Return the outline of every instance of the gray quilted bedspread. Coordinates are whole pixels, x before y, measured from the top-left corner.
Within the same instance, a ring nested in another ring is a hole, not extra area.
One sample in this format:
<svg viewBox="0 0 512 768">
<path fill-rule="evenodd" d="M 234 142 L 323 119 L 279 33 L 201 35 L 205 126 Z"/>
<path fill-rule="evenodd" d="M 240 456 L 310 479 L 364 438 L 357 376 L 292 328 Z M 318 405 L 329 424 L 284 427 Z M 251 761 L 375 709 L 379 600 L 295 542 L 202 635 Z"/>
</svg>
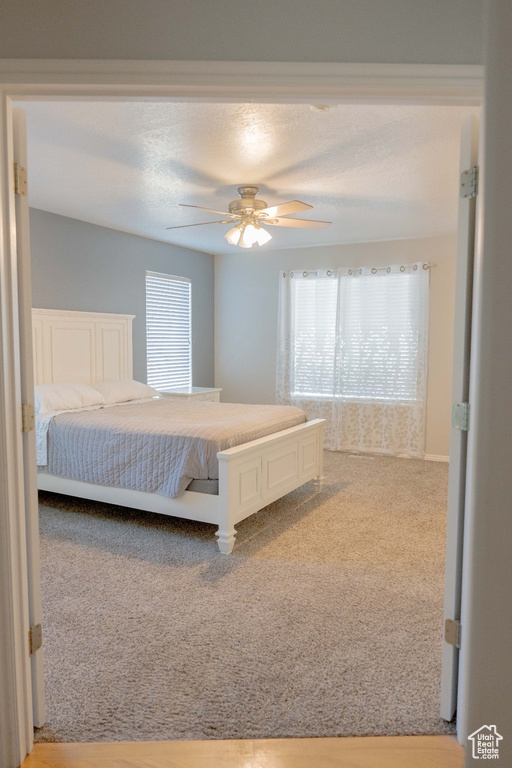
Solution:
<svg viewBox="0 0 512 768">
<path fill-rule="evenodd" d="M 291 406 L 255 405 L 201 402 L 164 398 L 142 403 L 65 413 L 53 417 L 48 430 L 48 465 L 38 468 L 40 472 L 90 483 L 156 493 L 172 498 L 181 495 L 192 479 L 218 479 L 218 452 L 300 424 L 307 420 L 303 410 Z"/>
</svg>

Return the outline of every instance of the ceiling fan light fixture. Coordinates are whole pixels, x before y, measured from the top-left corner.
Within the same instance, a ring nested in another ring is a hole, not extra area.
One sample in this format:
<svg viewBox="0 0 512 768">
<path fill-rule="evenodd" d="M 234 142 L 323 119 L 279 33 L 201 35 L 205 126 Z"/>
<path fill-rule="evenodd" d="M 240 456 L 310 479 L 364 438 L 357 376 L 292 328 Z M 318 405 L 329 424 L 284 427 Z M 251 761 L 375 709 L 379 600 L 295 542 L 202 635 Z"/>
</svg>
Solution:
<svg viewBox="0 0 512 768">
<path fill-rule="evenodd" d="M 262 228 L 258 227 L 258 232 L 257 241 L 260 246 L 264 245 L 272 239 L 272 237 L 269 232 Z"/>
<path fill-rule="evenodd" d="M 243 223 L 238 224 L 229 230 L 224 236 L 227 241 L 232 245 L 250 249 L 255 243 L 261 246 L 270 241 L 273 237 L 266 230 L 262 228 L 255 222 Z"/>
<path fill-rule="evenodd" d="M 248 227 L 253 225 L 248 225 L 242 224 L 240 226 L 241 234 L 237 244 L 239 247 L 246 248 L 251 248 L 255 242 L 252 238 L 252 233 L 250 232 L 246 235 Z"/>
<path fill-rule="evenodd" d="M 171 230 L 213 224 L 227 224 L 239 220 L 224 236 L 228 243 L 237 247 L 250 248 L 255 244 L 262 246 L 269 242 L 272 238 L 271 234 L 260 226 L 260 222 L 266 226 L 273 226 L 292 227 L 304 229 L 316 229 L 328 227 L 332 222 L 304 219 L 290 218 L 289 214 L 310 209 L 314 206 L 295 200 L 268 207 L 266 202 L 256 197 L 259 187 L 251 185 L 238 186 L 239 200 L 234 200 L 229 203 L 229 211 L 222 211 L 202 206 L 187 204 L 179 204 L 185 207 L 195 208 L 213 213 L 219 213 L 228 218 L 216 221 L 179 225 L 165 228 Z M 319 108 L 328 108 L 328 105 L 319 105 Z"/>
<path fill-rule="evenodd" d="M 259 227 L 252 223 L 248 223 L 245 227 L 243 234 L 244 241 L 251 246 L 257 243 L 259 239 Z"/>
<path fill-rule="evenodd" d="M 239 242 L 242 232 L 241 231 L 241 225 L 237 225 L 229 230 L 224 236 L 227 241 L 231 244 L 237 246 Z"/>
</svg>

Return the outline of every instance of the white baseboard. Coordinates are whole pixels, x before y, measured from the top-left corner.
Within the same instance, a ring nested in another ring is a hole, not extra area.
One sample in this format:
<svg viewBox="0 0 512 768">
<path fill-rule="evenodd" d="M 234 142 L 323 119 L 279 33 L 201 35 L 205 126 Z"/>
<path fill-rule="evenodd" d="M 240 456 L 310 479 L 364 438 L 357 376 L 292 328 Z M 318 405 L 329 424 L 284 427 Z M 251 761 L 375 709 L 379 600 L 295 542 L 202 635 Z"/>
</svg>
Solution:
<svg viewBox="0 0 512 768">
<path fill-rule="evenodd" d="M 426 454 L 425 455 L 425 460 L 437 462 L 443 462 L 448 463 L 449 461 L 449 456 L 440 455 Z"/>
</svg>

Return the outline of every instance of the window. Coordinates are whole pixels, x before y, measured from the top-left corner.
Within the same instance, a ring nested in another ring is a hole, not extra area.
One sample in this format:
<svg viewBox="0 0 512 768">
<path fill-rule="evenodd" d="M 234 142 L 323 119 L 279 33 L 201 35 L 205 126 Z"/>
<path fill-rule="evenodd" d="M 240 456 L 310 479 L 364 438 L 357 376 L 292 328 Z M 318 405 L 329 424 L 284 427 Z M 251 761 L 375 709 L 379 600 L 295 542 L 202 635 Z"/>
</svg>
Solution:
<svg viewBox="0 0 512 768">
<path fill-rule="evenodd" d="M 147 381 L 149 385 L 163 391 L 173 388 L 191 386 L 192 381 L 191 334 L 191 281 L 187 278 L 152 272 L 146 272 L 146 327 L 147 349 Z"/>
<path fill-rule="evenodd" d="M 337 280 L 327 278 L 323 279 L 294 280 L 292 284 L 291 303 L 291 320 L 293 341 L 292 384 L 293 396 L 333 396 L 337 298 Z"/>
<path fill-rule="evenodd" d="M 421 293 L 423 275 L 410 271 L 406 273 L 357 275 L 322 275 L 311 273 L 291 281 L 290 309 L 291 351 L 290 395 L 297 398 L 338 397 L 363 401 L 373 400 L 407 402 L 415 401 L 418 396 L 418 377 L 421 366 L 420 358 L 422 354 L 420 332 L 423 322 L 421 315 L 425 308 Z"/>
<path fill-rule="evenodd" d="M 282 272 L 280 278 L 276 402 L 301 407 L 311 419 L 323 419 L 325 423 L 325 445 L 332 450 L 362 451 L 423 457 L 425 453 L 425 431 L 428 336 L 429 264 L 418 264 L 352 269 Z"/>
<path fill-rule="evenodd" d="M 360 279 L 346 278 L 343 293 L 342 353 L 340 363 L 341 393 L 348 398 L 407 402 L 416 400 L 418 395 L 419 312 L 418 281 L 417 274 L 376 275 Z"/>
</svg>

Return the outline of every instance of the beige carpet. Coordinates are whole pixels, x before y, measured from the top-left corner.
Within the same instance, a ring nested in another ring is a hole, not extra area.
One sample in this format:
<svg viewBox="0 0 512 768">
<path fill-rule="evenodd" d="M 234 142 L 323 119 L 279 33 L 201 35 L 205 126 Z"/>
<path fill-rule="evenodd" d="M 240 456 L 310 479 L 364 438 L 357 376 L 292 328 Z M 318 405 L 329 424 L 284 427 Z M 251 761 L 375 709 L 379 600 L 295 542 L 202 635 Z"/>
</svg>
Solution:
<svg viewBox="0 0 512 768">
<path fill-rule="evenodd" d="M 326 452 L 326 487 L 319 496 L 307 485 L 240 524 L 237 544 L 231 557 L 218 553 L 212 526 L 42 493 L 41 500 L 42 571 L 48 724 L 36 734 L 39 741 L 93 741 L 422 734 L 448 733 L 452 729 L 439 718 L 439 703 L 447 465 L 386 457 L 361 458 Z"/>
</svg>

